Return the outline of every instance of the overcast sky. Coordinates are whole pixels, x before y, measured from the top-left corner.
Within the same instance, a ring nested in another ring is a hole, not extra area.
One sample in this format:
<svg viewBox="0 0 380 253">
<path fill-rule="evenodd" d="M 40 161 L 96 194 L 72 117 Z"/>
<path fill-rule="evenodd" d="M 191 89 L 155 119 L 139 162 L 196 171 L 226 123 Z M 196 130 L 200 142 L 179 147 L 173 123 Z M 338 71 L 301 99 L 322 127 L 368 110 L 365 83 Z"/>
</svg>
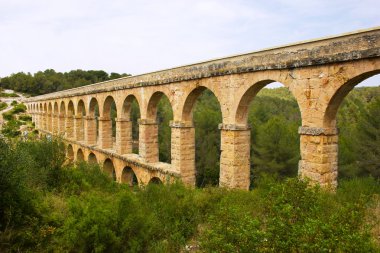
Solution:
<svg viewBox="0 0 380 253">
<path fill-rule="evenodd" d="M 63 72 L 75 69 L 93 69 L 111 72 L 138 74 L 235 54 L 259 50 L 264 48 L 367 28 L 380 26 L 380 0 L 263 0 L 240 1 L 226 0 L 167 0 L 163 1 L 95 0 L 0 0 L 0 76 L 5 76 L 21 71 L 32 73 L 50 68 Z M 376 86 L 380 83 L 379 77 Z"/>
</svg>

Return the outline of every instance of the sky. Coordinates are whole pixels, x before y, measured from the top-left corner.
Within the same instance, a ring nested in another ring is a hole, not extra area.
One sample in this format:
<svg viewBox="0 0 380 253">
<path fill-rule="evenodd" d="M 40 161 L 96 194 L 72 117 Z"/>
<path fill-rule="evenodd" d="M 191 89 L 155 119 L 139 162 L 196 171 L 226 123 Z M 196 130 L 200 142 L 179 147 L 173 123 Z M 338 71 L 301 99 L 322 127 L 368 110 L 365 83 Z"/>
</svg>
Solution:
<svg viewBox="0 0 380 253">
<path fill-rule="evenodd" d="M 226 56 L 254 51 L 270 47 L 373 27 L 380 26 L 379 0 L 253 0 L 149 0 L 107 0 L 0 0 L 0 77 L 21 71 L 34 73 L 41 70 L 52 69 L 63 72 L 75 69 L 92 70 L 104 70 L 108 72 L 128 73 L 133 75 L 140 74 Z M 370 79 L 367 85 L 380 85 L 380 75 Z"/>
</svg>

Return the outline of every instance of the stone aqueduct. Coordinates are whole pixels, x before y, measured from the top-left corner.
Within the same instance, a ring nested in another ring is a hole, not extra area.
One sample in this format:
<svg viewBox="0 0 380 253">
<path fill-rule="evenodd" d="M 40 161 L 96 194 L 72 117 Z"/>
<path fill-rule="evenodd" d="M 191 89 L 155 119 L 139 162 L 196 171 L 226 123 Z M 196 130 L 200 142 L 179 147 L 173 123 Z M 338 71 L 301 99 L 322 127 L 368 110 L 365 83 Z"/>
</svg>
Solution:
<svg viewBox="0 0 380 253">
<path fill-rule="evenodd" d="M 224 187 L 248 189 L 250 180 L 250 133 L 247 117 L 249 104 L 263 87 L 272 82 L 280 82 L 291 91 L 298 103 L 303 123 L 299 128 L 301 159 L 299 163 L 299 175 L 327 187 L 335 187 L 337 183 L 338 163 L 338 131 L 336 125 L 336 115 L 340 104 L 353 87 L 365 79 L 374 75 L 380 73 L 380 27 L 337 36 L 308 41 L 236 56 L 203 62 L 161 71 L 114 80 L 30 98 L 26 102 L 28 110 L 32 117 L 37 129 L 46 134 L 61 135 L 69 146 L 69 154 L 73 159 L 95 161 L 104 165 L 104 169 L 111 172 L 113 166 L 116 180 L 120 182 L 131 182 L 133 171 L 139 183 L 146 184 L 151 180 L 171 181 L 180 178 L 186 185 L 194 185 L 196 172 L 195 163 L 195 132 L 192 120 L 192 110 L 198 96 L 206 89 L 211 90 L 219 101 L 222 113 L 222 121 L 219 127 L 221 136 L 220 177 L 220 185 Z M 158 127 L 156 122 L 157 104 L 162 96 L 166 96 L 170 101 L 173 112 L 173 120 L 170 124 L 171 128 L 171 164 L 158 162 Z M 139 154 L 132 154 L 132 124 L 130 118 L 131 102 L 135 98 L 140 106 L 139 133 Z M 111 102 L 115 102 L 117 111 L 116 126 L 116 138 L 112 138 L 110 112 Z M 95 106 L 98 106 L 100 117 L 95 117 Z"/>
</svg>

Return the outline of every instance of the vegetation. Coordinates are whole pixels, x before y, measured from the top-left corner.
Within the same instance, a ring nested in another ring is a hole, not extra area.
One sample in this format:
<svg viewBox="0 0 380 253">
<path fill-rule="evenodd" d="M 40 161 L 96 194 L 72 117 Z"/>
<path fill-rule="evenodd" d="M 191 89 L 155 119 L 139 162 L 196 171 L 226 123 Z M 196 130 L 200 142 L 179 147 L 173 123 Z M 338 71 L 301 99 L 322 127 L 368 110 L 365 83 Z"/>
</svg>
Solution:
<svg viewBox="0 0 380 253">
<path fill-rule="evenodd" d="M 83 163 L 65 164 L 65 149 L 59 140 L 21 141 L 0 139 L 0 252 L 185 252 L 190 249 L 206 252 L 379 252 L 380 192 L 380 87 L 354 89 L 343 102 L 338 113 L 339 141 L 339 187 L 336 193 L 327 192 L 297 179 L 297 164 L 300 157 L 298 128 L 301 124 L 301 118 L 297 103 L 287 88 L 263 89 L 249 106 L 248 123 L 251 128 L 251 191 L 228 190 L 210 187 L 219 183 L 220 131 L 217 126 L 222 120 L 219 102 L 209 90 L 204 91 L 198 99 L 193 112 L 196 140 L 197 185 L 201 188 L 189 189 L 178 183 L 166 186 L 150 185 L 132 189 L 128 186 L 115 183 L 96 166 Z M 106 72 L 76 71 L 61 73 L 48 70 L 34 75 L 19 73 L 1 80 L 0 86 L 21 91 L 33 89 L 39 94 L 111 79 Z M 169 123 L 173 116 L 169 101 L 163 96 L 158 105 L 157 121 L 159 125 L 159 161 L 171 162 L 171 130 Z M 22 121 L 29 121 L 28 116 L 14 116 L 25 111 L 25 106 L 20 104 L 4 115 L 8 121 L 1 133 L 9 138 L 19 135 L 18 129 Z M 138 126 L 137 121 L 140 116 L 138 105 L 134 100 L 131 109 L 133 139 L 138 140 Z M 114 105 L 110 117 L 116 117 Z M 138 152 L 136 144 L 133 152 Z"/>
<path fill-rule="evenodd" d="M 63 72 L 65 73 L 57 72 L 52 69 L 46 69 L 48 70 L 38 72 L 34 74 L 21 72 L 0 79 L 0 87 L 26 93 L 33 95 L 39 95 L 72 88 L 90 84 L 114 79 L 122 77 L 129 76 L 129 74 L 123 74 L 113 73 L 109 74 L 104 71 L 91 70 L 87 71 L 81 70 L 73 70 L 69 72 Z"/>
<path fill-rule="evenodd" d="M 0 111 L 1 111 L 7 108 L 8 107 L 7 103 L 3 102 L 0 101 Z"/>
<path fill-rule="evenodd" d="M 371 233 L 372 221 L 378 221 L 379 217 L 373 217 L 367 211 L 375 207 L 379 200 L 376 196 L 380 195 L 380 183 L 373 178 L 359 179 L 342 182 L 336 194 L 326 192 L 316 187 L 307 187 L 307 183 L 292 178 L 282 181 L 269 177 L 262 177 L 254 190 L 249 192 L 236 190 L 232 191 L 216 188 L 190 189 L 178 183 L 169 186 L 155 185 L 132 189 L 125 185 L 115 183 L 96 166 L 83 163 L 65 165 L 65 151 L 62 143 L 56 140 L 44 140 L 37 141 L 18 142 L 11 144 L 0 139 L 0 251 L 47 252 L 176 252 L 192 247 L 202 252 L 288 252 L 296 251 L 309 252 L 374 252 L 379 249 Z"/>
<path fill-rule="evenodd" d="M 1 134 L 9 138 L 14 138 L 21 135 L 20 127 L 26 124 L 32 120 L 30 115 L 19 115 L 20 113 L 24 113 L 26 110 L 26 106 L 21 103 L 19 104 L 15 103 L 17 104 L 12 103 L 14 106 L 10 111 L 3 113 L 3 118 L 7 121 L 3 125 L 1 130 Z"/>
<path fill-rule="evenodd" d="M 20 96 L 15 93 L 9 93 L 1 92 L 0 95 L 0 97 L 18 97 Z"/>
</svg>

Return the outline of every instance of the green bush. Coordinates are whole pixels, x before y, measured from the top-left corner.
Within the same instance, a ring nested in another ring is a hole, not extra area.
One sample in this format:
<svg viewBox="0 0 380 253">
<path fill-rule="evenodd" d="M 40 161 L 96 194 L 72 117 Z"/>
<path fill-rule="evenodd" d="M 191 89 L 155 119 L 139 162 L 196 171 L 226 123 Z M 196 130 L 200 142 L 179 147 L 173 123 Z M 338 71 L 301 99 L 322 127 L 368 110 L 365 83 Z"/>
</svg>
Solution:
<svg viewBox="0 0 380 253">
<path fill-rule="evenodd" d="M 14 106 L 18 104 L 19 103 L 15 100 L 11 102 L 11 105 Z"/>
<path fill-rule="evenodd" d="M 20 115 L 19 118 L 19 120 L 24 121 L 32 121 L 32 117 L 28 115 Z"/>
<path fill-rule="evenodd" d="M 65 147 L 58 139 L 37 141 L 15 142 L 11 144 L 0 139 L 0 252 L 14 251 L 33 252 L 183 252 L 185 245 L 193 245 L 203 252 L 375 252 L 380 249 L 373 244 L 367 216 L 374 198 L 380 191 L 380 183 L 372 178 L 342 181 L 336 193 L 325 192 L 317 187 L 309 187 L 307 183 L 294 178 L 281 180 L 262 174 L 252 191 L 229 190 L 216 188 L 190 189 L 179 183 L 168 185 L 149 185 L 145 187 L 132 189 L 128 186 L 116 183 L 103 173 L 98 165 L 91 165 L 84 162 L 65 165 Z"/>
<path fill-rule="evenodd" d="M 255 202 L 256 198 L 252 196 L 251 203 L 258 205 L 263 204 L 262 209 L 251 206 L 248 201 L 240 201 L 233 205 L 221 201 L 217 212 L 209 216 L 207 228 L 200 238 L 202 248 L 207 252 L 372 252 L 376 250 L 371 240 L 369 230 L 364 223 L 364 219 L 370 198 L 360 197 L 351 202 L 339 201 L 340 193 L 336 195 L 324 192 L 317 187 L 309 188 L 305 182 L 294 179 L 289 179 L 282 183 L 270 184 L 269 191 L 259 197 L 264 201 Z M 248 193 L 241 193 L 241 197 L 236 198 L 242 200 L 255 191 Z M 371 192 L 363 191 L 364 196 L 371 196 Z"/>
<path fill-rule="evenodd" d="M 7 93 L 1 92 L 0 95 L 0 97 L 18 97 L 20 96 L 15 93 Z"/>
<path fill-rule="evenodd" d="M 3 102 L 0 102 L 0 111 L 6 109 L 8 107 L 7 103 Z"/>
</svg>

